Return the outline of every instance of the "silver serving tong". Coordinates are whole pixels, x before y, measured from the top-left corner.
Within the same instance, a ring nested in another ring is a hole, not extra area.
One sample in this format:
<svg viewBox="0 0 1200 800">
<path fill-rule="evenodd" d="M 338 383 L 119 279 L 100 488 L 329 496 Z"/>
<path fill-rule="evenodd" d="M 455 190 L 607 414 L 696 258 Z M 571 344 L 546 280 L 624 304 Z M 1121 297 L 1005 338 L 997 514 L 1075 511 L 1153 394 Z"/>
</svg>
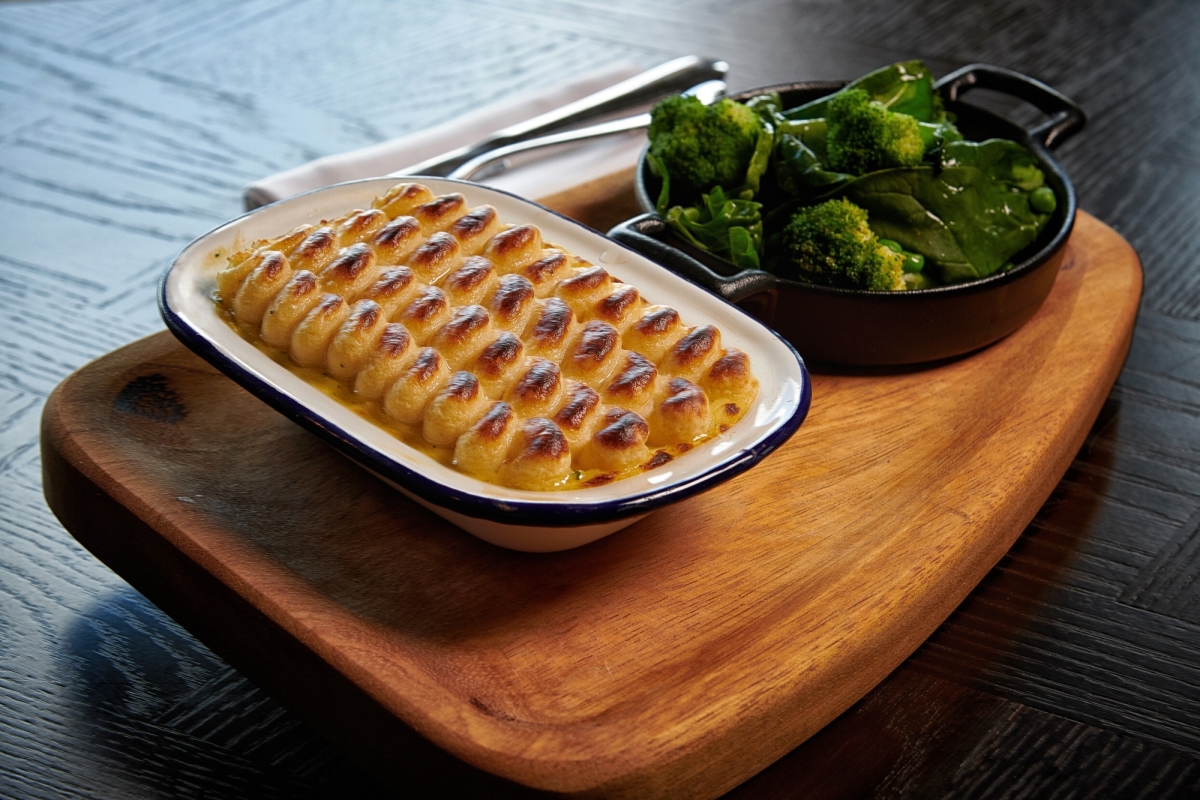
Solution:
<svg viewBox="0 0 1200 800">
<path fill-rule="evenodd" d="M 445 177 L 470 161 L 486 153 L 545 135 L 568 126 L 634 106 L 641 105 L 706 80 L 723 77 L 729 68 L 726 62 L 692 55 L 672 60 L 612 86 L 554 110 L 496 132 L 475 144 L 456 149 L 393 173 L 394 176 L 424 175 Z"/>
<path fill-rule="evenodd" d="M 512 156 L 533 150 L 613 135 L 648 128 L 651 118 L 649 113 L 643 113 L 578 129 L 540 137 L 497 148 L 474 158 L 451 171 L 446 177 L 466 180 L 475 178 L 480 179 L 494 175 L 510 167 Z M 688 89 L 684 94 L 696 95 L 705 105 L 710 105 L 723 95 L 726 87 L 725 81 L 709 80 Z"/>
</svg>

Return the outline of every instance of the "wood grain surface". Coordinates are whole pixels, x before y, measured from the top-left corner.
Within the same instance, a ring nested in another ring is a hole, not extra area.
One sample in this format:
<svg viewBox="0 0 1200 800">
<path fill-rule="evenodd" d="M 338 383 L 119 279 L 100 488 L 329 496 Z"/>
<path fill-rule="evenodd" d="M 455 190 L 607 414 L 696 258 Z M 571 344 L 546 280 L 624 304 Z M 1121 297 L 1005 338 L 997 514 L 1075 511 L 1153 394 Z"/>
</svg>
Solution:
<svg viewBox="0 0 1200 800">
<path fill-rule="evenodd" d="M 161 334 L 123 348 L 76 373 L 52 395 L 46 407 L 42 439 L 45 488 L 51 508 L 84 545 L 235 664 L 256 663 L 262 683 L 318 720 L 333 720 L 331 734 L 383 775 L 414 737 L 401 730 L 382 735 L 389 713 L 467 763 L 525 785 L 568 794 L 711 797 L 732 788 L 794 748 L 855 702 L 917 648 L 1003 555 L 1057 483 L 1092 423 L 1125 358 L 1141 291 L 1141 267 L 1132 249 L 1110 229 L 1081 214 L 1055 287 L 1038 316 L 1011 337 L 970 357 L 923 369 L 816 374 L 811 418 L 792 440 L 752 472 L 578 551 L 532 558 L 480 544 L 356 469 Z M 92 505 L 102 492 L 145 524 L 113 528 L 109 504 Z M 355 720 L 373 702 L 370 735 Z M 263 644 L 278 639 L 279 671 Z"/>
<path fill-rule="evenodd" d="M 0 796 L 20 798 L 296 798 L 412 796 L 381 785 L 301 719 L 198 641 L 75 542 L 48 510 L 42 495 L 37 426 L 46 397 L 74 368 L 161 327 L 152 292 L 161 269 L 185 242 L 240 212 L 242 186 L 270 172 L 438 123 L 479 105 L 626 59 L 647 66 L 692 52 L 727 58 L 733 89 L 797 79 L 845 79 L 889 62 L 920 56 L 939 75 L 976 60 L 1021 70 L 1067 93 L 1089 111 L 1089 127 L 1056 153 L 1078 188 L 1081 206 L 1122 234 L 1142 256 L 1147 284 L 1127 365 L 1067 473 L 1009 552 L 937 632 L 879 687 L 813 738 L 734 791 L 738 798 L 1192 798 L 1200 796 L 1200 414 L 1200 203 L 1200 60 L 1200 5 L 1190 0 L 910 0 L 607 0 L 448 0 L 427 6 L 359 0 L 352 7 L 323 0 L 86 0 L 23 2 L 0 3 L 0 474 Z M 977 91 L 971 98 L 1028 123 L 1034 110 Z M 494 782 L 471 784 L 460 761 L 449 770 L 467 795 L 494 793 Z"/>
</svg>

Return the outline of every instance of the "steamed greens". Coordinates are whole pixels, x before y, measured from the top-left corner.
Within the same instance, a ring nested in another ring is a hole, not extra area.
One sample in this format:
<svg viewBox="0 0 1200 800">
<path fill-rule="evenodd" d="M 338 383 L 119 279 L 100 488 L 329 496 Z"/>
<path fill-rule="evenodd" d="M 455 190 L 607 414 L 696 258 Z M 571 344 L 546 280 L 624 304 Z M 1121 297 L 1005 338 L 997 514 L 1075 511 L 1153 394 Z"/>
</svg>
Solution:
<svg viewBox="0 0 1200 800">
<path fill-rule="evenodd" d="M 682 139 L 704 127 L 697 110 L 689 127 L 651 126 L 651 171 L 663 181 L 657 209 L 673 230 L 695 246 L 725 258 L 741 268 L 761 267 L 794 279 L 845 286 L 846 275 L 862 275 L 856 288 L 920 288 L 979 279 L 1006 268 L 1013 257 L 1035 241 L 1057 205 L 1031 152 L 1010 140 L 965 141 L 944 109 L 930 73 L 919 61 L 898 63 L 858 79 L 832 95 L 786 110 L 777 94 L 766 93 L 743 103 L 760 120 L 751 149 L 745 115 L 731 115 L 728 108 L 712 109 L 713 116 L 742 119 L 738 143 L 740 159 L 720 184 L 703 189 L 672 190 L 674 177 L 700 173 Z M 876 255 L 855 264 L 836 264 L 818 248 L 837 253 L 879 253 L 880 244 L 900 254 L 908 266 L 901 282 L 892 273 L 895 261 Z M 715 142 L 716 151 L 732 151 L 730 142 Z M 833 199 L 853 206 L 828 206 Z M 805 209 L 828 208 L 813 215 Z"/>
<path fill-rule="evenodd" d="M 749 199 L 760 193 L 761 181 L 768 168 L 775 139 L 773 122 L 748 106 L 725 98 L 708 107 L 692 96 L 679 96 L 666 99 L 655 107 L 649 132 L 651 144 L 646 156 L 652 173 L 663 181 L 657 210 L 680 235 L 696 246 L 725 258 L 741 268 L 759 268 L 762 249 L 761 204 Z M 671 206 L 671 198 L 689 203 Z"/>
<path fill-rule="evenodd" d="M 995 139 L 980 143 L 954 142 L 944 147 L 938 165 L 895 170 L 884 170 L 864 175 L 846 184 L 838 194 L 867 211 L 871 228 L 879 237 L 897 241 L 905 250 L 922 254 L 944 283 L 956 283 L 985 277 L 1002 269 L 1014 255 L 1035 241 L 1050 216 L 1031 207 L 1029 194 L 1043 185 L 1043 176 L 1029 151 L 1015 142 Z"/>
</svg>

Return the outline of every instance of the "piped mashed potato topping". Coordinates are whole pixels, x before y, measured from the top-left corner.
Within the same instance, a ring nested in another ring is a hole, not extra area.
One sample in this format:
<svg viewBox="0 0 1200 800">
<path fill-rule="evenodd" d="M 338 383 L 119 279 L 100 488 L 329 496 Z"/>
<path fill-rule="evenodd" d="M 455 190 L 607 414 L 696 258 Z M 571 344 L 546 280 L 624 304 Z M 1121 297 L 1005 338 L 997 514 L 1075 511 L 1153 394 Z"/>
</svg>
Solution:
<svg viewBox="0 0 1200 800">
<path fill-rule="evenodd" d="M 400 183 L 375 200 L 372 208 L 297 229 L 233 254 L 217 276 L 216 300 L 229 323 L 274 359 L 429 456 L 484 481 L 520 489 L 551 490 L 599 485 L 659 466 L 739 421 L 757 396 L 758 385 L 745 352 L 723 346 L 720 331 L 712 325 L 688 326 L 673 307 L 653 304 L 604 269 L 544 241 L 536 225 L 504 225 L 491 205 L 469 208 L 463 194 L 436 195 L 419 183 Z"/>
</svg>

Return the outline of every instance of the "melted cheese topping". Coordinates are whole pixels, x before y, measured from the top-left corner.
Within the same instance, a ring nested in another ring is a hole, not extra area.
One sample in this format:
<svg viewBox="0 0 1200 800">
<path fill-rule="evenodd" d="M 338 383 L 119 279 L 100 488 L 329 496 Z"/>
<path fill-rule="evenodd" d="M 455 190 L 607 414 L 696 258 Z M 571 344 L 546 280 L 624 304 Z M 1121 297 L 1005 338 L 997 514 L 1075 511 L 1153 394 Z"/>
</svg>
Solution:
<svg viewBox="0 0 1200 800">
<path fill-rule="evenodd" d="M 723 346 L 719 330 L 710 325 L 688 327 L 673 307 L 649 304 L 634 286 L 544 240 L 536 225 L 504 225 L 491 205 L 470 208 L 460 193 L 437 197 L 421 184 L 401 183 L 374 201 L 372 210 L 353 210 L 339 219 L 304 226 L 230 256 L 216 280 L 215 301 L 230 324 L 271 358 L 424 454 L 483 480 L 520 489 L 549 490 L 599 485 L 657 467 L 739 421 L 757 396 L 758 386 L 744 352 Z"/>
</svg>

